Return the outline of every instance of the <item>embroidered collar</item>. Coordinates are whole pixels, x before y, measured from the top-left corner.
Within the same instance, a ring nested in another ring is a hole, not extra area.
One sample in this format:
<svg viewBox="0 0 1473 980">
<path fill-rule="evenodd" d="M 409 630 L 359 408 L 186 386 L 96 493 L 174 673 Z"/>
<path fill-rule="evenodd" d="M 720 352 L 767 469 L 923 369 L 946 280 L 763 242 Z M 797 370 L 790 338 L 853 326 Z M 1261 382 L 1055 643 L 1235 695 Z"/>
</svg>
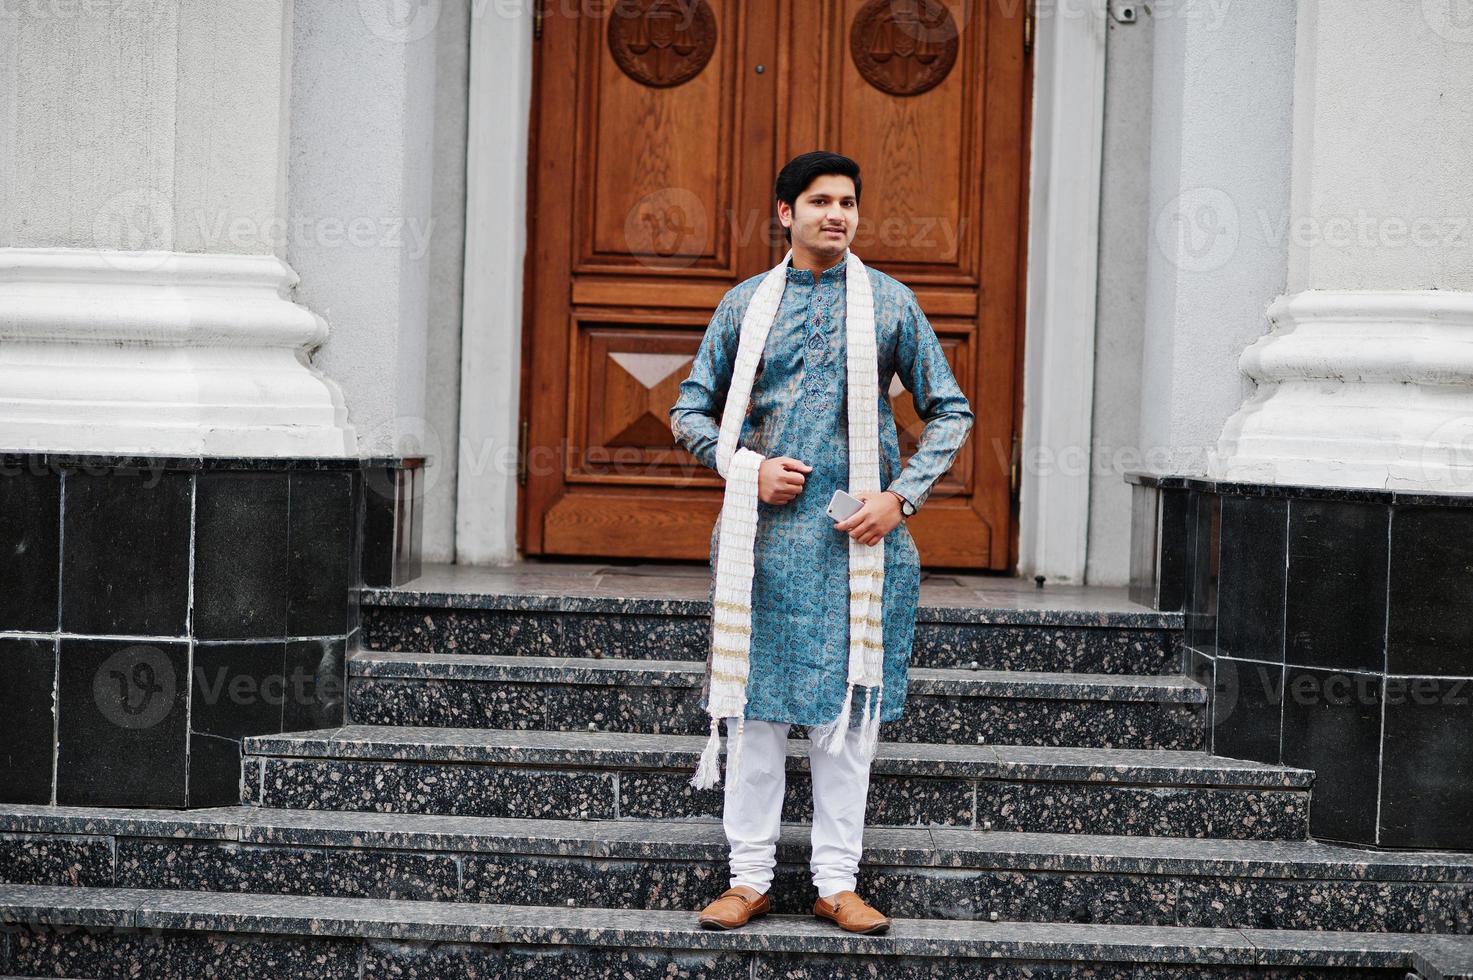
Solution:
<svg viewBox="0 0 1473 980">
<path fill-rule="evenodd" d="M 786 271 L 786 282 L 807 285 L 812 284 L 816 281 L 822 284 L 836 284 L 844 281 L 846 273 L 846 261 L 839 261 L 833 266 L 820 272 L 817 276 L 810 270 L 793 268 L 790 264 Z"/>
</svg>

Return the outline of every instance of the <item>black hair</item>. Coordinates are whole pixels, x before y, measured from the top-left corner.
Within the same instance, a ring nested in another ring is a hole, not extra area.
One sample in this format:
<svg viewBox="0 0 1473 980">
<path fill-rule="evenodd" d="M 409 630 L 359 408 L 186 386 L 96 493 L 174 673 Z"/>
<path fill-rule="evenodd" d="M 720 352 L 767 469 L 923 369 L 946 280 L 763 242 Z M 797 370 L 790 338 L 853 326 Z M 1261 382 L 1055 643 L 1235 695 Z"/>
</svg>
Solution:
<svg viewBox="0 0 1473 980">
<path fill-rule="evenodd" d="M 856 162 L 849 157 L 826 151 L 811 151 L 793 158 L 780 170 L 775 183 L 775 198 L 795 209 L 796 200 L 818 177 L 828 175 L 847 176 L 853 180 L 856 206 L 860 200 L 861 188 L 860 168 Z M 784 227 L 783 231 L 785 239 L 791 242 L 791 229 Z"/>
</svg>

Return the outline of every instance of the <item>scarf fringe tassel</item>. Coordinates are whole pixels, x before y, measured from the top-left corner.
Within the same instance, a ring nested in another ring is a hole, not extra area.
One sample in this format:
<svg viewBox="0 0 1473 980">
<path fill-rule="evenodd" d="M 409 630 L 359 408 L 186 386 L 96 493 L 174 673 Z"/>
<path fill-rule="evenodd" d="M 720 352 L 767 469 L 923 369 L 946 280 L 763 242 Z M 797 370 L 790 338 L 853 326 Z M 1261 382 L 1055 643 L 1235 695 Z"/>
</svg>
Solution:
<svg viewBox="0 0 1473 980">
<path fill-rule="evenodd" d="M 883 702 L 883 685 L 873 689 L 875 696 L 875 706 L 872 715 L 869 710 L 867 697 L 865 718 L 862 726 L 861 748 L 867 761 L 874 759 L 878 745 L 881 710 Z"/>
<path fill-rule="evenodd" d="M 862 751 L 866 760 L 872 760 L 877 752 L 879 736 L 881 710 L 883 702 L 883 686 L 877 685 L 873 687 L 866 687 L 864 693 L 864 708 L 859 727 Z M 844 704 L 838 717 L 832 721 L 815 727 L 810 731 L 810 739 L 831 755 L 838 755 L 842 750 L 851 719 L 854 685 L 850 684 L 846 690 Z"/>
<path fill-rule="evenodd" d="M 818 743 L 822 749 L 831 755 L 838 755 L 842 750 L 851 717 L 852 698 L 855 685 L 851 682 L 847 687 L 840 713 L 833 721 L 814 727 L 810 734 L 810 738 Z"/>
<path fill-rule="evenodd" d="M 745 718 L 743 714 L 736 719 L 736 728 L 734 738 L 732 732 L 732 718 L 727 718 L 727 775 L 728 785 L 734 784 L 737 778 L 743 738 Z"/>
<path fill-rule="evenodd" d="M 721 782 L 721 776 L 719 759 L 720 749 L 719 718 L 712 718 L 709 737 L 700 757 L 695 773 L 689 782 L 696 789 L 712 789 Z M 735 780 L 737 775 L 744 732 L 744 715 L 727 719 L 727 779 L 729 783 Z"/>
<path fill-rule="evenodd" d="M 720 740 L 719 731 L 719 719 L 712 718 L 710 728 L 710 736 L 700 757 L 699 762 L 691 783 L 696 789 L 711 789 L 720 782 L 719 759 Z"/>
</svg>

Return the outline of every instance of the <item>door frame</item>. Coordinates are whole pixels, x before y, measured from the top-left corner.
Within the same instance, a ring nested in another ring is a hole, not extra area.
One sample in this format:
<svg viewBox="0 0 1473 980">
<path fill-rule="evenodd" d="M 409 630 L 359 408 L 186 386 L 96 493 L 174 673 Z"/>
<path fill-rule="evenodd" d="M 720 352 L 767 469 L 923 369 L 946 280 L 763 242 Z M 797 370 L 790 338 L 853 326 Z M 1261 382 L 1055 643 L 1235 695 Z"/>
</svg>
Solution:
<svg viewBox="0 0 1473 980">
<path fill-rule="evenodd" d="M 1024 216 L 1027 237 L 1020 512 L 1017 524 L 1020 573 L 1073 581 L 1083 580 L 1089 497 L 1089 466 L 1080 474 L 1040 472 L 1031 464 L 1043 449 L 1056 457 L 1069 447 L 1089 447 L 1091 435 L 1099 201 L 1104 102 L 1105 0 L 1052 3 L 1035 23 L 1027 212 Z M 472 18 L 466 181 L 465 263 L 455 551 L 457 564 L 503 564 L 517 560 L 521 504 L 515 464 L 522 409 L 524 290 L 527 257 L 532 99 L 533 13 L 525 8 L 519 16 Z"/>
<path fill-rule="evenodd" d="M 515 16 L 496 16 L 489 7 L 471 18 L 459 417 L 454 450 L 458 453 L 454 551 L 457 564 L 505 564 L 516 560 L 519 517 L 518 457 L 524 352 L 523 329 L 528 226 L 532 204 L 528 197 L 533 86 L 533 19 L 529 11 Z"/>
<path fill-rule="evenodd" d="M 1025 313 L 1022 440 L 1018 574 L 1082 584 L 1085 576 L 1090 488 L 1100 198 L 1104 117 L 1107 0 L 1061 0 L 1047 5 L 1047 15 L 1035 19 L 1034 84 Z"/>
</svg>

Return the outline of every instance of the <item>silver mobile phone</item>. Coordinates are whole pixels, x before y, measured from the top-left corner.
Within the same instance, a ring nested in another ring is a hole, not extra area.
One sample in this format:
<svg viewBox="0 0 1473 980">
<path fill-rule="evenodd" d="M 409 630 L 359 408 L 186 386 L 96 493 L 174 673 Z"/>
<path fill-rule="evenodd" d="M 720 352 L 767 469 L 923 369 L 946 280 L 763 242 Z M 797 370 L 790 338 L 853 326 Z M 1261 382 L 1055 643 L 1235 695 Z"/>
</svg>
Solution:
<svg viewBox="0 0 1473 980">
<path fill-rule="evenodd" d="M 836 521 L 841 521 L 851 516 L 863 507 L 863 502 L 842 489 L 836 489 L 826 510 L 827 515 Z"/>
</svg>

